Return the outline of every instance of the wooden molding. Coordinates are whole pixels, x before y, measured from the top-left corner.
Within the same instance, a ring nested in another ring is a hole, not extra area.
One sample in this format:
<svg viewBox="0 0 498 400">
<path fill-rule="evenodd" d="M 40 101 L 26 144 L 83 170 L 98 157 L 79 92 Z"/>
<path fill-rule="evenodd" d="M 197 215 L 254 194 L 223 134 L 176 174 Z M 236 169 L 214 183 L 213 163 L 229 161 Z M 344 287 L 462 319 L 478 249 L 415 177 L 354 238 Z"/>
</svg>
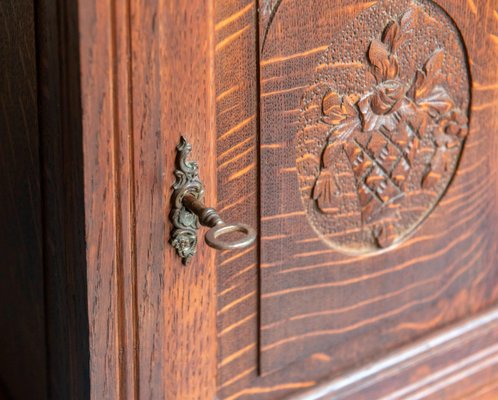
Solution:
<svg viewBox="0 0 498 400">
<path fill-rule="evenodd" d="M 419 398 L 429 399 L 452 398 L 462 398 L 469 399 L 478 398 L 477 393 L 498 393 L 498 384 L 495 377 L 498 372 L 498 308 L 495 308 L 401 349 L 386 357 L 345 374 L 341 377 L 322 382 L 311 389 L 290 396 L 294 400 L 315 400 L 329 398 L 340 400 L 353 399 L 357 400 L 389 397 L 389 399 L 401 399 L 405 400 Z"/>
</svg>

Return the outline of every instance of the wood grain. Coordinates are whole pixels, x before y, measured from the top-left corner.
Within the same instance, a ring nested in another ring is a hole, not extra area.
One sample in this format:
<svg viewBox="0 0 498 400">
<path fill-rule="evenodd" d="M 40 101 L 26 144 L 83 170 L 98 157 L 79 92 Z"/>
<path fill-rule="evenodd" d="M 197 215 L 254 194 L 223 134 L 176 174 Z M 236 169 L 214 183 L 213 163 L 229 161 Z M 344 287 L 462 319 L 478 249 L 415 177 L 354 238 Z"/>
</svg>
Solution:
<svg viewBox="0 0 498 400">
<path fill-rule="evenodd" d="M 167 243 L 170 228 L 167 224 L 176 144 L 181 134 L 185 134 L 193 146 L 193 158 L 200 161 L 202 178 L 207 192 L 206 201 L 214 205 L 216 189 L 213 157 L 206 156 L 214 153 L 214 105 L 213 78 L 214 24 L 212 2 L 163 1 L 81 2 L 79 12 L 81 35 L 81 64 L 85 181 L 88 290 L 91 360 L 91 398 L 211 398 L 215 389 L 215 354 L 216 350 L 214 253 L 204 247 L 186 269 Z"/>
<path fill-rule="evenodd" d="M 313 399 L 374 399 L 387 397 L 391 399 L 413 399 L 417 398 L 432 399 L 475 399 L 496 393 L 496 373 L 498 366 L 497 348 L 496 343 L 498 312 L 494 310 L 477 316 L 440 332 L 436 335 L 413 344 L 379 361 L 364 366 L 350 374 L 347 373 L 335 380 L 318 384 L 312 389 L 303 391 L 291 398 L 296 400 Z"/>
<path fill-rule="evenodd" d="M 294 396 L 301 390 L 336 390 L 339 377 L 362 376 L 362 364 L 374 365 L 378 374 L 339 389 L 358 396 L 405 395 L 396 382 L 408 382 L 409 396 L 424 392 L 452 399 L 458 393 L 485 397 L 494 393 L 496 311 L 454 328 L 450 326 L 496 305 L 496 195 L 496 119 L 486 117 L 495 111 L 498 95 L 497 70 L 488 66 L 496 57 L 496 8 L 490 0 L 468 3 L 438 2 L 458 25 L 468 52 L 472 87 L 470 131 L 455 179 L 442 202 L 416 235 L 391 252 L 372 257 L 341 255 L 321 242 L 308 225 L 299 197 L 295 159 L 285 152 L 293 148 L 297 107 L 319 56 L 346 22 L 378 3 L 350 0 L 339 6 L 334 2 L 223 0 L 217 2 L 154 0 L 130 0 L 123 2 L 79 2 L 79 15 L 87 264 L 91 398 L 147 398 L 200 399 L 217 397 L 225 399 L 272 399 Z M 192 264 L 185 268 L 167 243 L 170 227 L 168 221 L 176 144 L 183 133 L 193 145 L 192 159 L 199 161 L 201 178 L 207 187 L 206 203 L 217 207 L 225 221 L 241 221 L 262 229 L 261 242 L 245 251 L 215 254 L 202 244 Z M 437 333 L 447 325 L 454 336 L 424 353 L 425 346 L 445 338 Z M 271 192 L 259 179 L 265 176 L 279 182 Z M 400 348 L 432 334 L 436 335 L 412 347 Z M 392 370 L 380 367 L 387 360 L 394 360 Z M 407 368 L 396 375 L 396 360 Z M 453 384 L 454 377 L 462 377 L 462 384 Z M 281 245 L 290 236 L 293 244 Z"/>
<path fill-rule="evenodd" d="M 0 4 L 4 44 L 0 49 L 2 142 L 1 241 L 5 260 L 0 293 L 17 306 L 2 301 L 0 398 L 183 399 L 360 399 L 493 399 L 498 394 L 497 303 L 497 200 L 498 119 L 498 5 L 495 0 L 437 1 L 460 31 L 466 50 L 471 86 L 469 132 L 455 176 L 445 196 L 417 232 L 394 249 L 372 255 L 346 255 L 327 245 L 310 225 L 299 192 L 311 190 L 315 180 L 300 188 L 295 150 L 301 104 L 325 51 L 345 27 L 368 33 L 363 40 L 345 41 L 352 51 L 364 51 L 380 34 L 411 0 L 348 1 L 240 0 L 199 1 L 149 0 L 97 1 L 40 0 L 34 4 L 23 1 Z M 181 134 L 193 144 L 192 159 L 199 161 L 201 178 L 206 187 L 206 204 L 217 208 L 224 220 L 245 222 L 261 231 L 259 243 L 243 251 L 215 253 L 201 242 L 194 261 L 185 268 L 168 242 L 175 149 Z M 337 99 L 331 94 L 321 106 L 329 122 L 333 120 Z M 465 80 L 460 79 L 453 95 L 467 108 Z M 368 11 L 385 6 L 380 19 L 368 19 Z M 318 197 L 317 206 L 327 212 L 332 204 Z M 324 167 L 336 159 L 324 157 Z"/>
<path fill-rule="evenodd" d="M 173 248 L 167 243 L 171 226 L 167 224 L 172 190 L 175 148 L 182 133 L 192 145 L 191 159 L 199 161 L 200 177 L 206 188 L 205 204 L 215 205 L 216 183 L 214 157 L 214 102 L 213 79 L 214 23 L 212 2 L 166 1 L 138 1 L 131 4 L 132 25 L 133 119 L 134 176 L 136 221 L 136 246 L 137 264 L 140 268 L 137 280 L 139 332 L 140 398 L 212 398 L 216 380 L 215 354 L 216 349 L 214 252 L 203 244 L 187 268 L 182 265 Z"/>
<path fill-rule="evenodd" d="M 260 164 L 261 172 L 279 185 L 262 187 L 262 207 L 272 211 L 261 216 L 263 233 L 261 237 L 264 261 L 260 266 L 262 287 L 260 309 L 255 315 L 254 297 L 258 296 L 258 286 L 248 280 L 241 285 L 225 286 L 221 278 L 219 297 L 231 299 L 218 307 L 220 315 L 233 312 L 239 317 L 229 320 L 219 319 L 220 345 L 225 349 L 220 358 L 220 366 L 229 372 L 220 374 L 220 397 L 234 399 L 272 399 L 314 385 L 326 376 L 336 376 L 369 360 L 378 359 L 403 345 L 494 305 L 496 301 L 496 275 L 493 267 L 497 255 L 495 221 L 497 217 L 494 205 L 497 192 L 495 181 L 496 142 L 492 134 L 497 128 L 496 121 L 489 117 L 497 107 L 497 68 L 485 68 L 496 56 L 496 4 L 490 1 L 477 2 L 475 9 L 467 3 L 437 2 L 451 17 L 461 32 L 467 51 L 472 84 L 472 100 L 469 137 L 456 176 L 441 203 L 417 233 L 397 249 L 374 257 L 342 256 L 325 245 L 309 227 L 299 197 L 294 159 L 288 150 L 293 148 L 299 101 L 312 78 L 305 73 L 316 65 L 320 55 L 330 43 L 331 37 L 356 15 L 376 6 L 377 2 L 349 1 L 337 7 L 336 3 L 260 1 L 259 49 L 266 43 L 260 57 L 261 112 L 260 151 L 263 156 Z M 220 89 L 218 119 L 233 128 L 248 121 L 231 114 L 242 94 L 233 89 L 225 94 Z M 217 72 L 230 78 L 226 71 L 236 71 L 243 68 L 232 63 L 242 55 L 220 53 Z M 254 274 L 252 267 L 235 255 L 229 258 L 231 275 L 225 279 L 237 279 L 239 274 Z M 247 49 L 255 39 L 235 36 L 229 41 L 234 49 Z M 257 317 L 262 317 L 260 331 L 261 343 L 237 332 L 249 332 L 257 326 Z M 227 173 L 221 182 L 228 183 L 228 177 L 243 173 L 246 163 Z M 250 199 L 231 198 L 231 203 L 246 208 Z M 256 347 L 262 351 L 263 359 L 251 364 Z M 223 99 L 236 96 L 223 113 Z M 223 131 L 218 132 L 218 143 L 224 143 Z M 472 27 L 478 24 L 484 28 L 478 32 Z M 219 37 L 218 43 L 225 44 L 226 37 Z M 272 140 L 271 132 L 276 132 L 278 139 Z M 283 244 L 287 238 L 293 238 L 292 243 Z M 226 264 L 219 263 L 220 272 Z"/>
<path fill-rule="evenodd" d="M 33 2 L 25 0 L 0 2 L 0 188 L 0 251 L 2 259 L 0 277 L 0 398 L 24 398 L 47 399 L 44 288 L 42 218 L 42 195 L 39 150 L 35 37 L 35 18 Z"/>
<path fill-rule="evenodd" d="M 121 249 L 126 249 L 120 238 L 120 196 L 117 190 L 119 177 L 118 162 L 120 154 L 118 150 L 121 109 L 117 109 L 116 98 L 116 78 L 113 71 L 117 56 L 115 45 L 116 29 L 114 18 L 116 11 L 109 2 L 88 2 L 79 4 L 80 46 L 83 125 L 82 127 L 85 181 L 85 219 L 87 248 L 86 253 L 87 265 L 88 295 L 91 398 L 127 398 L 125 377 L 127 353 L 133 349 L 123 335 L 123 310 L 121 289 L 125 278 L 121 270 L 124 266 L 120 265 Z M 126 357 L 121 357 L 119 353 L 124 353 Z M 131 300 L 133 295 L 129 293 Z"/>
<path fill-rule="evenodd" d="M 252 0 L 222 0 L 216 2 L 216 45 L 215 49 L 216 75 L 217 172 L 218 188 L 218 206 L 221 216 L 227 221 L 239 221 L 258 228 L 258 137 L 257 130 L 258 122 L 257 27 L 256 2 Z M 217 296 L 218 334 L 218 383 L 222 389 L 227 383 L 240 377 L 246 383 L 258 376 L 258 321 L 259 317 L 258 298 L 258 252 L 255 246 L 239 252 L 221 252 L 217 258 L 218 274 Z"/>
<path fill-rule="evenodd" d="M 298 192 L 293 174 L 280 175 L 277 169 L 291 167 L 298 156 L 293 150 L 298 140 L 292 133 L 300 123 L 291 112 L 301 105 L 300 99 L 306 96 L 307 84 L 314 77 L 307 75 L 322 61 L 322 45 L 344 29 L 355 29 L 356 24 L 326 24 L 326 20 L 339 17 L 354 20 L 353 16 L 361 14 L 366 25 L 358 29 L 375 29 L 375 23 L 367 12 L 389 6 L 391 14 L 384 18 L 390 19 L 410 9 L 410 3 L 371 2 L 357 7 L 345 4 L 335 9 L 332 4 L 310 5 L 303 9 L 299 3 L 285 3 L 279 9 L 273 21 L 281 29 L 275 31 L 270 27 L 261 58 L 262 73 L 261 80 L 269 83 L 262 86 L 262 145 L 284 143 L 283 148 L 262 150 L 262 163 L 268 166 L 262 177 L 262 196 L 264 206 L 262 210 L 262 263 L 269 266 L 262 271 L 262 360 L 265 372 L 278 368 L 306 353 L 324 350 L 338 339 L 337 345 L 344 343 L 349 335 L 365 334 L 370 325 L 375 336 L 386 332 L 385 346 L 392 345 L 391 340 L 402 340 L 402 335 L 389 339 L 390 324 L 404 323 L 403 318 L 413 319 L 409 312 L 418 308 L 418 312 L 439 298 L 452 298 L 451 290 L 462 290 L 458 285 L 451 287 L 448 282 L 440 289 L 442 282 L 435 282 L 431 290 L 427 277 L 443 272 L 453 281 L 472 266 L 471 261 L 460 256 L 457 262 L 454 244 L 459 241 L 458 251 L 460 255 L 468 253 L 474 242 L 463 238 L 456 228 L 467 214 L 454 212 L 450 216 L 442 205 L 419 232 L 419 240 L 429 233 L 446 232 L 438 241 L 432 240 L 431 247 L 403 246 L 384 255 L 354 258 L 342 256 L 316 241 L 312 246 L 302 243 L 317 236 L 303 217 L 285 218 L 285 215 L 300 211 L 302 207 L 294 193 Z M 495 247 L 488 247 L 477 261 L 479 266 L 471 269 L 472 280 L 476 278 L 479 270 L 487 271 L 490 265 L 482 263 L 482 259 L 495 257 Z M 301 17 L 298 10 L 309 19 L 308 24 L 315 26 L 314 35 L 298 42 L 306 23 L 296 24 Z M 443 202 L 462 194 L 458 175 Z M 461 164 L 463 170 L 472 166 L 476 156 L 468 151 Z M 482 142 L 480 147 L 472 147 L 473 151 L 491 158 L 486 142 Z M 275 235 L 277 231 L 286 235 L 283 239 L 265 242 L 265 238 Z M 474 231 L 483 232 L 489 229 L 486 225 L 471 225 Z M 322 268 L 299 270 L 311 264 L 325 264 Z M 425 254 L 418 261 L 414 254 Z M 462 309 L 460 318 L 470 311 Z M 417 265 L 417 272 L 411 272 L 411 267 Z M 336 51 L 339 62 L 345 61 Z M 387 293 L 400 296 L 387 298 Z M 351 44 L 346 41 L 342 45 L 347 48 Z M 412 285 L 418 282 L 419 291 Z M 422 333 L 417 329 L 413 337 Z M 476 133 L 469 143 L 478 138 Z M 385 23 L 380 22 L 381 33 Z M 485 222 L 476 218 L 475 223 Z M 280 216 L 276 224 L 274 216 Z M 447 233 L 451 225 L 452 235 Z M 453 319 L 459 315 L 447 315 Z M 444 253 L 437 249 L 447 249 Z M 487 304 L 494 302 L 492 297 Z M 330 15 L 323 10 L 330 10 Z"/>
</svg>

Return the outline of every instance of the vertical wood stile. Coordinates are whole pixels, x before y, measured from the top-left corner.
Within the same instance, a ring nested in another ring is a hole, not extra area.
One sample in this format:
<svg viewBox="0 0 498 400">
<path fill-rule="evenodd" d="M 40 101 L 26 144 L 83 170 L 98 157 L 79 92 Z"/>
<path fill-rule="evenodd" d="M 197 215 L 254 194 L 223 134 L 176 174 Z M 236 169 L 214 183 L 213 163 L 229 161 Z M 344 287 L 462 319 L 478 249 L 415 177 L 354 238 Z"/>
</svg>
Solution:
<svg viewBox="0 0 498 400">
<path fill-rule="evenodd" d="M 176 145 L 181 134 L 187 135 L 193 146 L 193 159 L 199 160 L 202 178 L 206 186 L 206 201 L 213 205 L 216 198 L 216 172 L 214 166 L 214 96 L 213 39 L 214 25 L 212 1 L 202 2 L 160 0 L 154 1 L 95 1 L 79 3 L 84 163 L 89 315 L 91 359 L 90 363 L 91 395 L 93 399 L 110 398 L 128 399 L 149 398 L 188 399 L 214 397 L 216 381 L 215 354 L 216 350 L 214 253 L 202 244 L 193 263 L 185 268 L 167 243 L 170 229 L 168 218 Z"/>
</svg>

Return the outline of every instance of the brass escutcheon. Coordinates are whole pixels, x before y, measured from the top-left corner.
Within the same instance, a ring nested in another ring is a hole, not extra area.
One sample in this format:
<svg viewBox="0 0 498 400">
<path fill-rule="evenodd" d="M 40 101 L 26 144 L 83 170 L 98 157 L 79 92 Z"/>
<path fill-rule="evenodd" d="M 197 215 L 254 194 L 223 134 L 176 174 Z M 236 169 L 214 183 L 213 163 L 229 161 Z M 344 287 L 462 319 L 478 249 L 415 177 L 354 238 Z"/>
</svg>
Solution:
<svg viewBox="0 0 498 400">
<path fill-rule="evenodd" d="M 176 178 L 173 188 L 172 203 L 173 207 L 170 214 L 170 219 L 173 225 L 170 240 L 170 244 L 176 249 L 177 253 L 182 259 L 183 264 L 187 264 L 195 254 L 197 250 L 197 232 L 201 224 L 210 228 L 205 236 L 205 241 L 209 246 L 218 250 L 233 250 L 246 248 L 255 242 L 256 236 L 256 231 L 248 225 L 240 223 L 230 224 L 225 223 L 218 214 L 215 209 L 207 207 L 203 204 L 204 186 L 198 177 L 198 164 L 194 161 L 186 161 L 192 148 L 183 135 L 177 147 L 176 168 L 174 173 Z M 225 241 L 221 239 L 224 234 L 238 232 L 245 235 L 240 239 L 229 241 Z"/>
</svg>

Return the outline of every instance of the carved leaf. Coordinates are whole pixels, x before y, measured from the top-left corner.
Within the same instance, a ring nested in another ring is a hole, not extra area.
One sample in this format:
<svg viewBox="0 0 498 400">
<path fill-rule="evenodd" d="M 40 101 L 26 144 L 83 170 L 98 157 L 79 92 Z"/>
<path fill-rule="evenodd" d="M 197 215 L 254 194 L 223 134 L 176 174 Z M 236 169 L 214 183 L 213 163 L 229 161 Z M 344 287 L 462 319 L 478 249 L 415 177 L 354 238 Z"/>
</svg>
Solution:
<svg viewBox="0 0 498 400">
<path fill-rule="evenodd" d="M 361 96 L 355 95 L 348 95 L 350 96 L 345 96 L 342 105 L 342 109 L 343 113 L 347 115 L 349 117 L 357 117 L 358 115 L 358 111 L 355 105 L 358 101 L 360 97 Z"/>
<path fill-rule="evenodd" d="M 323 153 L 322 158 L 322 167 L 325 169 L 329 168 L 332 164 L 334 158 L 337 158 L 339 150 L 340 151 L 342 151 L 342 146 L 340 142 L 336 141 L 333 142 L 328 144 L 327 145 Z"/>
<path fill-rule="evenodd" d="M 427 77 L 425 72 L 421 71 L 417 71 L 415 85 L 415 99 L 418 100 L 423 98 L 428 95 L 429 91 L 432 89 L 430 85 L 429 79 Z"/>
<path fill-rule="evenodd" d="M 438 82 L 440 76 L 440 72 L 443 64 L 444 58 L 444 51 L 438 50 L 428 59 L 424 66 L 422 72 L 421 70 L 417 71 L 416 79 L 415 84 L 415 95 L 416 99 L 425 97 L 429 95 L 429 93 L 433 91 Z"/>
<path fill-rule="evenodd" d="M 424 68 L 428 77 L 436 77 L 436 76 L 440 71 L 442 67 L 444 59 L 444 52 L 441 50 L 437 50 L 428 60 L 425 65 Z"/>
<path fill-rule="evenodd" d="M 431 164 L 422 178 L 421 184 L 423 189 L 430 190 L 435 189 L 437 185 L 443 177 L 445 173 L 447 173 L 451 165 L 454 160 L 454 154 L 449 150 L 445 147 L 439 147 L 431 160 Z"/>
<path fill-rule="evenodd" d="M 343 112 L 341 105 L 342 101 L 340 96 L 334 91 L 329 91 L 324 97 L 322 101 L 322 105 L 323 121 L 328 124 L 332 125 L 336 125 L 343 121 L 346 117 Z"/>
<path fill-rule="evenodd" d="M 358 100 L 360 96 L 354 95 L 344 96 L 342 99 L 336 92 L 330 91 L 324 97 L 322 101 L 322 113 L 323 111 L 322 121 L 327 124 L 331 125 L 335 128 L 331 129 L 330 135 L 336 138 L 344 139 L 352 133 L 360 124 L 360 119 L 358 114 L 358 110 L 355 104 Z"/>
<path fill-rule="evenodd" d="M 373 65 L 374 69 L 373 73 L 378 83 L 384 81 L 387 77 L 387 72 L 390 66 L 389 57 L 390 55 L 388 50 L 384 44 L 380 40 L 374 39 L 371 43 L 369 49 L 368 54 L 369 62 Z"/>
<path fill-rule="evenodd" d="M 313 189 L 312 197 L 317 203 L 321 210 L 326 213 L 332 213 L 338 211 L 339 203 L 338 195 L 341 191 L 331 171 L 334 162 L 338 162 L 340 155 L 343 150 L 342 143 L 337 141 L 336 141 L 327 145 L 323 153 L 322 160 L 322 167 Z"/>
<path fill-rule="evenodd" d="M 415 24 L 417 19 L 418 11 L 418 9 L 413 7 L 403 15 L 400 22 L 401 28 L 404 32 L 409 32 Z"/>
<path fill-rule="evenodd" d="M 398 63 L 398 62 L 395 56 L 391 56 L 389 57 L 389 61 L 388 68 L 386 74 L 386 80 L 391 80 L 395 79 L 398 75 L 399 70 Z"/>
<path fill-rule="evenodd" d="M 418 100 L 417 102 L 421 107 L 426 109 L 432 117 L 438 114 L 443 114 L 451 110 L 454 105 L 453 101 L 449 95 L 444 88 L 438 86 L 427 95 L 423 98 Z"/>
<path fill-rule="evenodd" d="M 350 117 L 346 119 L 340 124 L 335 127 L 331 132 L 331 137 L 335 138 L 335 140 L 344 140 L 348 138 L 356 129 L 360 128 L 361 124 L 361 118 L 357 117 Z"/>
<path fill-rule="evenodd" d="M 332 112 L 336 112 L 340 110 L 341 100 L 340 95 L 335 92 L 331 90 L 324 97 L 322 103 L 322 110 L 325 115 L 329 115 Z"/>
<path fill-rule="evenodd" d="M 399 44 L 401 37 L 401 33 L 399 24 L 395 21 L 391 21 L 387 26 L 384 32 L 383 38 L 383 42 L 388 45 L 391 52 L 392 53 L 395 51 Z"/>
<path fill-rule="evenodd" d="M 409 91 L 409 96 L 415 99 L 421 95 L 423 93 L 421 93 L 426 77 L 425 72 L 418 70 L 416 73 L 414 82 L 411 89 Z"/>
<path fill-rule="evenodd" d="M 323 199 L 328 202 L 330 202 L 331 194 L 333 190 L 332 189 L 333 182 L 332 181 L 332 176 L 331 172 L 327 169 L 322 169 L 316 182 L 314 187 L 313 194 L 313 200 Z"/>
</svg>

